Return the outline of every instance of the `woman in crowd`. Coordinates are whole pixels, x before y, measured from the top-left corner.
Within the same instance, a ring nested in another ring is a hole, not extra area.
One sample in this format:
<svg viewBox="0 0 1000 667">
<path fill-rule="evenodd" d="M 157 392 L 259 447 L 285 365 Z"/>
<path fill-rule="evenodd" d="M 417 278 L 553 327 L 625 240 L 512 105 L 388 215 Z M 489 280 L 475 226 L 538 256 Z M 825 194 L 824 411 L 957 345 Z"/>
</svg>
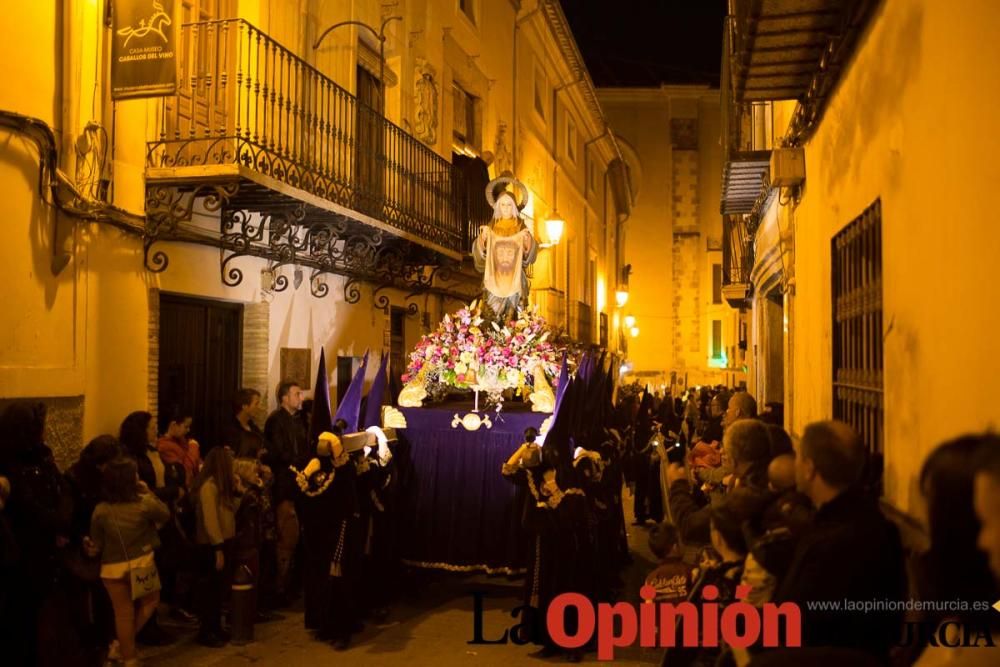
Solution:
<svg viewBox="0 0 1000 667">
<path fill-rule="evenodd" d="M 257 619 L 257 597 L 259 593 L 260 575 L 260 551 L 262 543 L 262 524 L 263 500 L 265 493 L 260 472 L 261 463 L 256 459 L 248 458 L 236 458 L 233 465 L 235 475 L 240 481 L 243 491 L 235 517 L 234 556 L 234 570 L 245 566 L 252 576 L 255 596 L 253 607 L 250 611 L 250 618 Z"/>
<path fill-rule="evenodd" d="M 78 619 L 85 633 L 84 640 L 86 648 L 99 652 L 107 649 L 114 638 L 114 617 L 110 599 L 100 577 L 100 560 L 86 557 L 96 549 L 90 537 L 91 522 L 94 511 L 103 498 L 103 472 L 109 463 L 123 454 L 117 439 L 109 435 L 101 435 L 90 441 L 81 453 L 80 457 L 66 473 L 65 479 L 73 500 L 73 511 L 70 531 L 74 557 L 70 560 L 77 575 L 72 585 L 80 601 Z"/>
<path fill-rule="evenodd" d="M 987 555 L 976 547 L 980 526 L 973 507 L 973 485 L 976 459 L 986 447 L 1000 448 L 1000 438 L 994 435 L 960 437 L 943 444 L 933 451 L 924 462 L 919 479 L 921 492 L 926 505 L 931 545 L 918 566 L 919 597 L 929 601 L 976 600 L 996 601 L 1000 595 L 990 570 Z M 996 637 L 1000 626 L 992 609 L 970 611 L 942 612 L 930 615 L 921 621 L 937 624 L 952 622 L 942 630 L 950 636 L 946 645 L 927 647 L 915 664 L 919 667 L 935 667 L 939 665 L 993 665 L 996 660 L 995 649 L 961 646 L 963 630 L 974 637 L 980 630 Z"/>
<path fill-rule="evenodd" d="M 234 473 L 232 456 L 226 448 L 216 447 L 209 452 L 192 490 L 195 499 L 197 520 L 196 538 L 198 551 L 197 559 L 199 580 L 198 589 L 201 598 L 198 608 L 200 624 L 199 643 L 211 647 L 219 647 L 229 641 L 229 635 L 222 629 L 222 605 L 225 587 L 234 563 L 235 514 L 237 509 L 238 481 Z"/>
<path fill-rule="evenodd" d="M 151 414 L 144 411 L 137 411 L 129 414 L 121 424 L 119 439 L 126 454 L 135 460 L 140 478 L 154 494 L 166 504 L 174 516 L 177 512 L 177 502 L 183 497 L 185 475 L 183 467 L 178 463 L 166 463 L 156 446 L 157 438 L 156 423 Z M 171 519 L 161 527 L 160 538 L 162 546 L 157 552 L 157 564 L 164 587 L 163 597 L 171 606 L 171 615 L 183 621 L 192 621 L 190 615 L 183 611 L 175 594 L 176 584 L 182 561 L 181 539 L 175 522 Z M 174 642 L 174 637 L 160 628 L 155 615 L 138 636 L 139 642 L 148 645 L 164 645 Z"/>
<path fill-rule="evenodd" d="M 137 411 L 128 415 L 122 423 L 120 428 L 119 439 L 126 454 L 135 460 L 140 478 L 159 498 L 169 505 L 181 495 L 183 486 L 183 475 L 175 467 L 168 467 L 155 444 L 157 440 L 156 424 L 149 412 Z"/>
<path fill-rule="evenodd" d="M 193 439 L 188 437 L 193 419 L 190 411 L 177 407 L 161 419 L 162 426 L 161 430 L 163 434 L 156 442 L 156 447 L 164 464 L 178 464 L 182 466 L 184 471 L 184 489 L 189 489 L 202 464 L 199 443 Z"/>
<path fill-rule="evenodd" d="M 159 600 L 158 589 L 138 598 L 133 573 L 137 570 L 148 571 L 155 568 L 154 551 L 159 546 L 158 527 L 171 518 L 169 508 L 153 494 L 147 485 L 138 478 L 136 463 L 131 459 L 122 457 L 107 464 L 102 474 L 104 501 L 98 504 L 91 519 L 90 535 L 101 558 L 101 577 L 114 608 L 115 626 L 122 659 L 127 667 L 138 664 L 135 643 L 136 633 L 154 616 Z"/>
</svg>

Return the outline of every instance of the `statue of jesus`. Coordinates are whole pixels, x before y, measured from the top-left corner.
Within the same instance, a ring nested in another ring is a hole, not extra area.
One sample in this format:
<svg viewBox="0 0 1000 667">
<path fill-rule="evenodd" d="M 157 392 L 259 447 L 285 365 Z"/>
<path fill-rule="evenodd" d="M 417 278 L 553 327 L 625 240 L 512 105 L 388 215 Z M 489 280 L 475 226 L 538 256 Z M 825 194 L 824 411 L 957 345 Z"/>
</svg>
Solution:
<svg viewBox="0 0 1000 667">
<path fill-rule="evenodd" d="M 521 218 L 520 210 L 527 202 L 527 190 L 522 184 L 511 177 L 501 177 L 491 182 L 487 189 L 486 197 L 494 210 L 492 223 L 480 227 L 479 234 L 473 244 L 472 253 L 476 269 L 484 274 L 483 283 L 484 290 L 482 315 L 486 320 L 495 321 L 501 326 L 517 318 L 518 310 L 527 306 L 529 289 L 529 268 L 536 261 L 538 245 L 532 233 Z M 494 195 L 496 183 L 516 185 L 522 192 L 522 203 L 519 207 L 512 193 L 504 190 L 498 195 Z"/>
</svg>

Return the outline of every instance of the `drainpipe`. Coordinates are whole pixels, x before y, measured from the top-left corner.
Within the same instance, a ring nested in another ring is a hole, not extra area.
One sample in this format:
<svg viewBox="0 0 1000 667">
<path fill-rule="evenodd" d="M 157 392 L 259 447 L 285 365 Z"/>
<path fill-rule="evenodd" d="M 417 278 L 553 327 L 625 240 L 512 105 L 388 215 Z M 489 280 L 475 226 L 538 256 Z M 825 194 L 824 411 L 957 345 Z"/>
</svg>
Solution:
<svg viewBox="0 0 1000 667">
<path fill-rule="evenodd" d="M 57 97 L 62 113 L 53 120 L 58 124 L 59 151 L 60 157 L 58 168 L 73 182 L 75 178 L 75 142 L 79 125 L 79 114 L 81 43 L 84 3 L 80 0 L 66 0 L 62 3 L 60 58 L 61 73 Z M 61 213 L 56 209 L 52 214 L 52 253 L 50 269 L 54 275 L 59 275 L 73 259 L 74 254 L 73 225 L 71 220 L 65 229 L 61 229 Z"/>
<path fill-rule="evenodd" d="M 83 3 L 79 0 L 65 0 L 63 4 L 61 52 L 61 89 L 59 94 L 62 116 L 58 119 L 60 136 L 61 169 L 72 178 L 75 173 L 74 165 L 75 159 L 74 143 L 78 124 L 80 79 L 80 33 L 82 26 L 82 15 Z"/>
</svg>

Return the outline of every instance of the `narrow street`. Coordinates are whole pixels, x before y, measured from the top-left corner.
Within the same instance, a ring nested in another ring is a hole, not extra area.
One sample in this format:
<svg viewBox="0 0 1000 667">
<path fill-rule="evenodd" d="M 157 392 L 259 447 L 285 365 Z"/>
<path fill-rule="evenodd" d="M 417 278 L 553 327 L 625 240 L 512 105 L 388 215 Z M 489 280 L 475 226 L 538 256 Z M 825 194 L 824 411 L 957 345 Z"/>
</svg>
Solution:
<svg viewBox="0 0 1000 667">
<path fill-rule="evenodd" d="M 482 575 L 451 574 L 435 571 L 418 571 L 419 580 L 410 595 L 403 595 L 384 625 L 367 625 L 346 652 L 337 652 L 330 645 L 315 641 L 304 628 L 301 604 L 283 612 L 284 620 L 256 626 L 256 642 L 245 646 L 229 645 L 220 649 L 204 648 L 194 642 L 194 631 L 189 631 L 174 645 L 141 651 L 147 665 L 169 667 L 226 667 L 251 664 L 284 666 L 322 664 L 434 666 L 468 665 L 505 667 L 543 662 L 564 663 L 566 658 L 560 656 L 544 659 L 532 656 L 540 647 L 514 645 L 468 645 L 473 635 L 473 592 L 484 592 L 484 639 L 495 639 L 517 622 L 509 618 L 510 611 L 520 603 L 522 580 Z M 629 542 L 634 561 L 623 573 L 626 597 L 638 599 L 637 591 L 646 573 L 655 567 L 647 542 L 647 529 L 629 525 Z M 660 651 L 635 646 L 616 652 L 615 665 L 659 665 Z M 627 519 L 632 516 L 632 498 L 627 494 L 623 500 Z M 596 662 L 594 653 L 584 655 L 584 662 Z M 164 621 L 163 626 L 173 631 L 180 631 Z"/>
<path fill-rule="evenodd" d="M 1000 377 L 998 235 L 990 196 L 1000 181 L 1000 0 L 59 0 L 9 3 L 0 31 L 7 86 L 0 86 L 0 191 L 6 231 L 0 252 L 6 289 L 0 321 L 0 667 L 514 666 L 577 661 L 679 667 L 1000 667 L 1000 411 L 990 396 Z M 288 605 L 237 646 L 230 627 L 255 616 L 253 585 L 265 603 Z"/>
</svg>

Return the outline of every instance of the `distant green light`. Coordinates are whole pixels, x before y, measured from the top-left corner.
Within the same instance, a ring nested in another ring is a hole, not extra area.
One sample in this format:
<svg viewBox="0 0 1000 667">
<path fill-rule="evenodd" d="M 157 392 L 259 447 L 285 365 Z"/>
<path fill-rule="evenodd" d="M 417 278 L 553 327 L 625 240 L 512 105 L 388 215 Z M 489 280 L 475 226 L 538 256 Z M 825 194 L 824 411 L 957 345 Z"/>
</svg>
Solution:
<svg viewBox="0 0 1000 667">
<path fill-rule="evenodd" d="M 710 358 L 708 362 L 708 366 L 712 368 L 728 368 L 728 360 L 724 352 L 720 357 L 714 357 Z"/>
</svg>

